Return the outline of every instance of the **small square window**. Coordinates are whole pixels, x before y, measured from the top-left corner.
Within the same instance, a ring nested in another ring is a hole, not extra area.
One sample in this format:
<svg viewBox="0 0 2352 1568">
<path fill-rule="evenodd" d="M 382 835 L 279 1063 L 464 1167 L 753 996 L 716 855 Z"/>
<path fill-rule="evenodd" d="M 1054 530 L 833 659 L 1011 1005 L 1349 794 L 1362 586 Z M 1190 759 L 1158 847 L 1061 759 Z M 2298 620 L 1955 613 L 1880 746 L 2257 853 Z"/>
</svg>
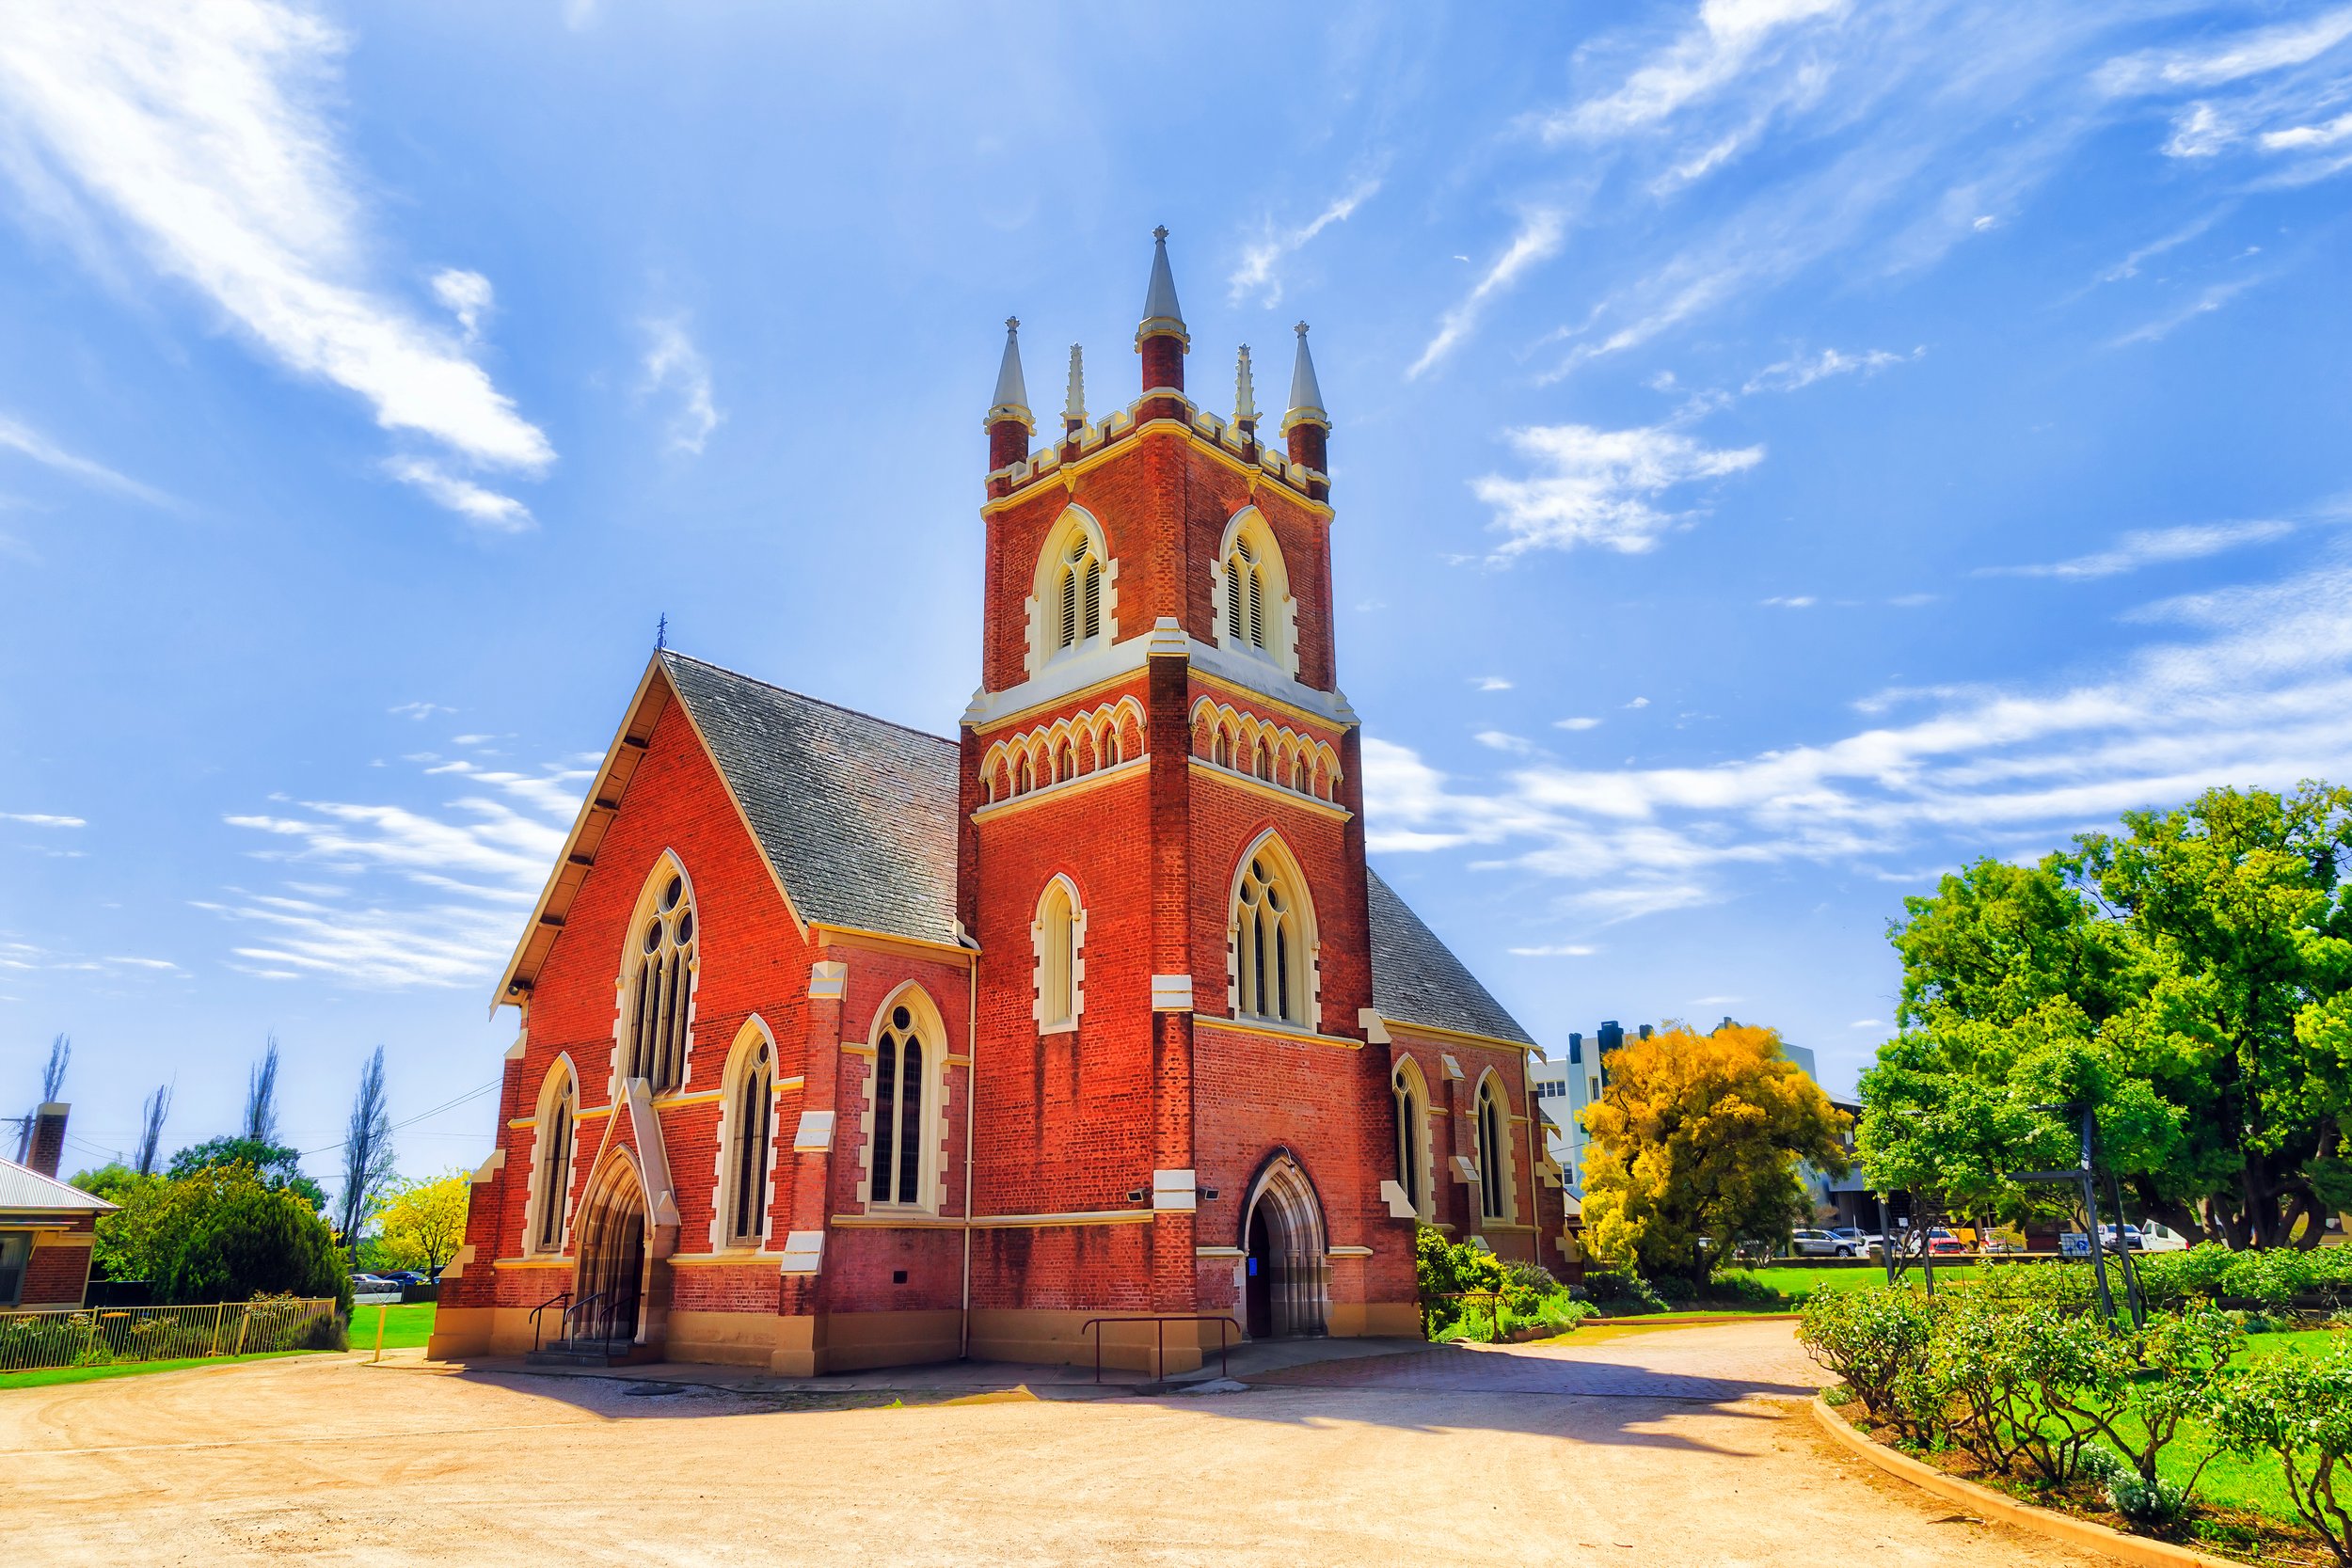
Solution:
<svg viewBox="0 0 2352 1568">
<path fill-rule="evenodd" d="M 893 1271 L 892 1281 L 893 1285 L 905 1285 L 908 1280 L 908 1271 L 902 1269 Z"/>
</svg>

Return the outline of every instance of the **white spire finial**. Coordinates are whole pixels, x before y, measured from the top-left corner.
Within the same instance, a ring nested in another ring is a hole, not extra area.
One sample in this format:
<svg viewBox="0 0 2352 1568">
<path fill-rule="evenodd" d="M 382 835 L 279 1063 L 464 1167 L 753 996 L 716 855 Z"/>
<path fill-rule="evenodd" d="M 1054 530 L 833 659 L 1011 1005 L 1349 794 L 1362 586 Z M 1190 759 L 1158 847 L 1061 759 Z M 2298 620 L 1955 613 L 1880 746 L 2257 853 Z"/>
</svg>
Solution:
<svg viewBox="0 0 2352 1568">
<path fill-rule="evenodd" d="M 1007 339 L 993 403 L 983 423 L 992 424 L 1008 420 L 1016 420 L 1033 430 L 1034 424 L 1026 400 L 1025 383 L 1019 353 L 1017 317 L 1009 317 L 1006 322 Z"/>
<path fill-rule="evenodd" d="M 1296 423 L 1311 422 L 1328 427 L 1329 421 L 1308 345 L 1308 324 L 1302 321 L 1296 324 L 1297 346 L 1289 401 L 1290 406 L 1281 427 L 1286 434 Z"/>
<path fill-rule="evenodd" d="M 1254 404 L 1254 387 L 1249 347 L 1246 344 L 1240 346 L 1238 353 L 1234 413 L 1233 417 L 1235 424 L 1254 424 L 1258 412 Z"/>
<path fill-rule="evenodd" d="M 1065 418 L 1073 430 L 1082 426 L 1086 420 L 1081 345 L 1073 343 L 1070 350 L 1066 402 L 1064 412 Z"/>
</svg>

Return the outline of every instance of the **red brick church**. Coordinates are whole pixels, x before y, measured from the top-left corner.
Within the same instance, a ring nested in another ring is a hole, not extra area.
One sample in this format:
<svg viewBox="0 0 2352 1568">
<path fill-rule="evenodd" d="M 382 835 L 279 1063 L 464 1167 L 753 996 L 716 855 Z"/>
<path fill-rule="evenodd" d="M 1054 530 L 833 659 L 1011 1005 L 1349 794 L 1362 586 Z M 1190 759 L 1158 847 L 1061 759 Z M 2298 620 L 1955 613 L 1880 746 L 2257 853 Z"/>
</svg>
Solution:
<svg viewBox="0 0 2352 1568">
<path fill-rule="evenodd" d="M 1500 1256 L 1563 1263 L 1563 1197 L 1529 1083 L 1531 1038 L 1365 862 L 1359 721 L 1336 683 L 1326 413 L 1302 324 L 1278 445 L 1263 443 L 1246 348 L 1229 420 L 1186 396 L 1187 338 L 1161 230 L 1137 332 L 1141 396 L 1093 419 L 1074 347 L 1060 427 L 1038 446 L 1012 322 L 989 412 L 982 680 L 952 739 L 903 728 L 666 650 L 649 662 L 496 994 L 522 1022 L 506 1057 L 496 1151 L 475 1177 L 466 1247 L 445 1279 L 433 1354 L 510 1354 L 556 1339 L 597 1353 L 764 1365 L 787 1375 L 950 1358 L 1089 1359 L 1089 1318 L 1228 1316 L 1238 1338 L 1420 1333 L 1411 1263 L 1417 1222 L 1485 1239 Z M 1168 1326 L 1170 1369 L 1195 1365 L 1216 1324 Z M 1110 1360 L 1136 1359 L 1151 1331 L 1112 1324 Z"/>
</svg>

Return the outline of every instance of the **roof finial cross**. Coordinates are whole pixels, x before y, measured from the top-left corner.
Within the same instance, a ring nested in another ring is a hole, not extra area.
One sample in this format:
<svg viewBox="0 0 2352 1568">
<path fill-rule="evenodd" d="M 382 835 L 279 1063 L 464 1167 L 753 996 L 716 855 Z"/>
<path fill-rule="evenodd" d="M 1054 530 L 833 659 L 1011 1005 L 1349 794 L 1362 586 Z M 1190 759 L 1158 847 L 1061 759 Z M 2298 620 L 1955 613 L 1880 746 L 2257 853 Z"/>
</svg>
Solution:
<svg viewBox="0 0 2352 1568">
<path fill-rule="evenodd" d="M 657 653 L 666 649 L 667 616 L 665 611 L 658 617 L 657 635 Z"/>
</svg>

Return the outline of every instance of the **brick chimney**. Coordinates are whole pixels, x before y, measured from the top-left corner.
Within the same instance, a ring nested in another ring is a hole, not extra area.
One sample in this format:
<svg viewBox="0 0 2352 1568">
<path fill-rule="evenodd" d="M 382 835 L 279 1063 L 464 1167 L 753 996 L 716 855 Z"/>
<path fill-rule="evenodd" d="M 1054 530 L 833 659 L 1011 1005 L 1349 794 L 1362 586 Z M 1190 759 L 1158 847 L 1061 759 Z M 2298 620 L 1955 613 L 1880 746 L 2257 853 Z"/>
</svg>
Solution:
<svg viewBox="0 0 2352 1568">
<path fill-rule="evenodd" d="M 70 1103 L 54 1101 L 40 1104 L 36 1112 L 28 1160 L 28 1167 L 45 1176 L 57 1177 L 61 1161 Z"/>
</svg>

